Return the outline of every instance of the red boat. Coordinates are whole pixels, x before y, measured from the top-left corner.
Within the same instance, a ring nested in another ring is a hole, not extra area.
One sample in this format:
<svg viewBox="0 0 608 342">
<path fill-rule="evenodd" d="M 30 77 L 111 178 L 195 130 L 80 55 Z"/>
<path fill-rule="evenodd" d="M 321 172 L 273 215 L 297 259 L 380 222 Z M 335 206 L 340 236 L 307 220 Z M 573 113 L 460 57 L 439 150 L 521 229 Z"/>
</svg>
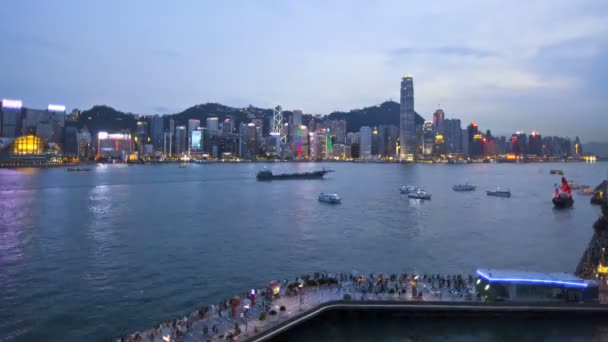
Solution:
<svg viewBox="0 0 608 342">
<path fill-rule="evenodd" d="M 556 187 L 552 201 L 554 205 L 554 207 L 560 209 L 565 208 L 569 208 L 573 206 L 574 201 L 572 197 L 572 191 L 565 177 L 562 177 L 562 186 L 561 191 Z"/>
</svg>

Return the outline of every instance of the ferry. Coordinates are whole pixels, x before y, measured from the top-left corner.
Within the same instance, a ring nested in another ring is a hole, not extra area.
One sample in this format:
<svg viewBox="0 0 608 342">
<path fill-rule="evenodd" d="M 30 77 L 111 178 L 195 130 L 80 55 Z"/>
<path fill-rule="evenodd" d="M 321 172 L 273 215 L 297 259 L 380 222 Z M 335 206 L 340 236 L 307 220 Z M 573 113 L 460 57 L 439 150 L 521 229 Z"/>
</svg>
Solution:
<svg viewBox="0 0 608 342">
<path fill-rule="evenodd" d="M 509 189 L 503 189 L 497 188 L 494 190 L 490 190 L 486 191 L 486 194 L 489 196 L 502 197 L 509 198 L 511 195 L 511 193 Z"/>
<path fill-rule="evenodd" d="M 259 171 L 256 177 L 258 181 L 277 180 L 302 179 L 322 179 L 324 175 L 330 172 L 335 172 L 332 170 L 328 170 L 322 169 L 324 170 L 320 170 L 309 172 L 300 173 L 282 174 L 274 174 L 269 170 L 263 170 Z"/>
<path fill-rule="evenodd" d="M 322 202 L 333 204 L 336 204 L 341 203 L 341 197 L 336 193 L 321 193 L 318 198 L 319 201 Z"/>
<path fill-rule="evenodd" d="M 428 193 L 423 190 L 418 189 L 417 191 L 413 192 L 408 194 L 408 197 L 414 199 L 426 200 L 430 200 L 431 198 L 431 194 Z"/>
<path fill-rule="evenodd" d="M 405 186 L 401 186 L 400 191 L 402 194 L 406 194 L 413 193 L 419 190 L 419 188 L 409 185 L 407 186 L 403 185 Z"/>
</svg>

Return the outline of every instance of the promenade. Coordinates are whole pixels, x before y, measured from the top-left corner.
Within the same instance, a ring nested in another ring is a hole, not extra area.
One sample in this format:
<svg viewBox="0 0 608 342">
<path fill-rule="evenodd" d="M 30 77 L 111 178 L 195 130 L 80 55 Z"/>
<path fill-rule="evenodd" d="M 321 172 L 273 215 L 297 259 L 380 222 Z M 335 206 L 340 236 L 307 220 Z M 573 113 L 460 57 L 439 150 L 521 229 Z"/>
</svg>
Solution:
<svg viewBox="0 0 608 342">
<path fill-rule="evenodd" d="M 347 274 L 319 275 L 320 279 L 336 281 L 336 283 L 330 284 L 297 287 L 288 290 L 286 281 L 280 284 L 279 295 L 273 296 L 271 300 L 265 298 L 266 289 L 258 289 L 254 305 L 243 294 L 234 318 L 231 314 L 232 310 L 229 300 L 197 310 L 186 317 L 159 324 L 155 328 L 116 339 L 116 341 L 151 341 L 155 342 L 180 341 L 190 342 L 197 341 L 211 341 L 244 340 L 250 339 L 293 318 L 328 302 L 347 300 L 351 302 L 371 302 L 380 301 L 403 302 L 439 301 L 450 302 L 478 301 L 473 290 L 473 276 L 449 275 L 418 276 L 416 281 L 411 274 L 392 275 L 372 274 L 364 276 L 355 276 Z M 297 279 L 302 284 L 310 284 L 311 280 Z"/>
</svg>

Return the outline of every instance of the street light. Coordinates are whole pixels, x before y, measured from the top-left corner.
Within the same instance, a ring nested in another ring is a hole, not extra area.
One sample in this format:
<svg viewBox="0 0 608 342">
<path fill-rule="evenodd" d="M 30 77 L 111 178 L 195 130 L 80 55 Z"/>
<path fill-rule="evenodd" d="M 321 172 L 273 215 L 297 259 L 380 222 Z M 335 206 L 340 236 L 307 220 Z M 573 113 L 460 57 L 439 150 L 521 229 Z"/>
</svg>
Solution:
<svg viewBox="0 0 608 342">
<path fill-rule="evenodd" d="M 244 306 L 245 311 L 244 313 L 246 326 L 246 330 L 245 333 L 249 332 L 248 331 L 248 312 L 250 308 L 251 307 L 247 304 L 245 305 Z"/>
<path fill-rule="evenodd" d="M 299 309 L 301 312 L 302 308 L 302 304 L 303 302 L 302 295 L 302 291 L 303 285 L 304 284 L 300 283 L 298 285 L 299 291 L 298 289 L 299 295 Z"/>
</svg>

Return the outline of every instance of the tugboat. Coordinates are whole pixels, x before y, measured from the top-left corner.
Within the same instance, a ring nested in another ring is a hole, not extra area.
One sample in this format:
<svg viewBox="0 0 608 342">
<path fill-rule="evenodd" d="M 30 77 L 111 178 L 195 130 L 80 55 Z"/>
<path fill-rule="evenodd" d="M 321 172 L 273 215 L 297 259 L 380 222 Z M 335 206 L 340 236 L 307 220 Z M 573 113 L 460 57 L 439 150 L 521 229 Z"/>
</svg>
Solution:
<svg viewBox="0 0 608 342">
<path fill-rule="evenodd" d="M 311 172 L 298 173 L 284 174 L 274 174 L 269 170 L 263 170 L 259 171 L 256 177 L 258 181 L 282 180 L 295 179 L 321 179 L 326 174 L 334 170 L 328 170 L 322 169 L 324 170 L 319 170 Z"/>
<path fill-rule="evenodd" d="M 573 206 L 574 201 L 572 197 L 572 191 L 568 184 L 567 180 L 562 176 L 562 186 L 561 193 L 556 186 L 552 201 L 555 208 L 560 209 L 569 208 Z"/>
</svg>

